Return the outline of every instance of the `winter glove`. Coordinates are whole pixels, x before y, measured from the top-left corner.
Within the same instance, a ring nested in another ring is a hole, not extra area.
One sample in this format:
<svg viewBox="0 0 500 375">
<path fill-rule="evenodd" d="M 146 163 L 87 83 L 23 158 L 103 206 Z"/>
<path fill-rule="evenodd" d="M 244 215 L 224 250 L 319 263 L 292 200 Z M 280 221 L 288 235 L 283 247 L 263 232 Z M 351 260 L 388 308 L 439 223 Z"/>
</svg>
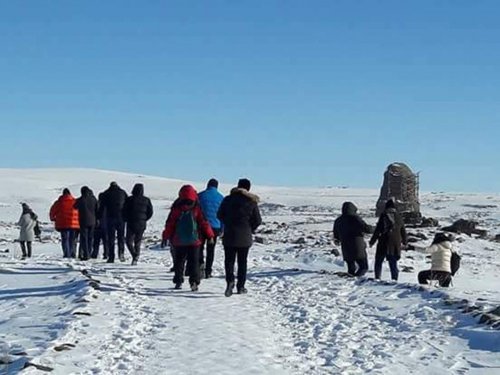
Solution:
<svg viewBox="0 0 500 375">
<path fill-rule="evenodd" d="M 214 242 L 214 238 L 210 238 L 209 240 L 208 238 L 208 244 L 210 245 L 214 245 L 215 241 Z"/>
</svg>

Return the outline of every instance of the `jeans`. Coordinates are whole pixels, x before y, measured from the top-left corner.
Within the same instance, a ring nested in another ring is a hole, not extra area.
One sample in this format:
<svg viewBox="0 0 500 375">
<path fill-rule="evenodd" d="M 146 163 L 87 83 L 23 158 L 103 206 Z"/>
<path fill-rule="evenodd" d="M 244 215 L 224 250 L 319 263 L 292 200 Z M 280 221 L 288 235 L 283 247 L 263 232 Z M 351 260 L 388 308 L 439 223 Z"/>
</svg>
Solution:
<svg viewBox="0 0 500 375">
<path fill-rule="evenodd" d="M 71 258 L 75 257 L 76 253 L 76 230 L 72 229 L 64 229 L 60 231 L 61 235 L 61 241 L 63 253 L 63 257 L 66 258 Z"/>
<path fill-rule="evenodd" d="M 238 267 L 237 276 L 238 277 L 237 284 L 237 288 L 240 289 L 245 287 L 246 280 L 247 276 L 247 263 L 249 248 L 241 248 L 225 247 L 225 261 L 226 283 L 234 283 L 235 279 L 234 271 L 236 259 L 238 263 Z"/>
<path fill-rule="evenodd" d="M 398 258 L 394 256 L 391 255 L 387 255 L 387 260 L 388 260 L 391 273 L 391 279 L 397 282 L 399 275 L 398 262 Z M 375 277 L 376 279 L 380 279 L 382 274 L 382 266 L 385 259 L 385 257 L 376 257 L 375 262 Z"/>
</svg>

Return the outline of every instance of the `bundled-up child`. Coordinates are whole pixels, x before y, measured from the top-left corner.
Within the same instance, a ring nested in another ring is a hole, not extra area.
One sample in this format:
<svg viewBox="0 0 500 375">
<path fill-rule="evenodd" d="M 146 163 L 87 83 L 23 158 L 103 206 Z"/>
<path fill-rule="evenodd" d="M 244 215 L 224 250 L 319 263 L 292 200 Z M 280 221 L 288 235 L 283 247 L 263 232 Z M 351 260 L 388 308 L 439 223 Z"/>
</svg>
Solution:
<svg viewBox="0 0 500 375">
<path fill-rule="evenodd" d="M 32 244 L 34 241 L 36 236 L 35 233 L 35 229 L 37 226 L 37 216 L 32 210 L 26 203 L 22 203 L 22 213 L 18 223 L 17 224 L 20 228 L 20 232 L 19 241 L 21 246 L 22 254 L 22 258 L 31 257 L 32 255 Z"/>
</svg>

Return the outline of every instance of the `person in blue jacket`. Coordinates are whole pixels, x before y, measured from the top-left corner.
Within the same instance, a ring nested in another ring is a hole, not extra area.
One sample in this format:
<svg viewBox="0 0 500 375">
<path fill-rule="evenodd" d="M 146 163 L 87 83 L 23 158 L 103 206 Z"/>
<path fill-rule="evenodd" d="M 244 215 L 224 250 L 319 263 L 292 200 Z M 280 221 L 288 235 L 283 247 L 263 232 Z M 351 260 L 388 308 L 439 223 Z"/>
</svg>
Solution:
<svg viewBox="0 0 500 375">
<path fill-rule="evenodd" d="M 210 179 L 207 185 L 207 189 L 199 194 L 199 200 L 203 214 L 210 225 L 215 235 L 214 241 L 207 243 L 207 241 L 203 241 L 201 252 L 201 266 L 203 270 L 204 256 L 204 251 L 205 245 L 207 246 L 205 270 L 204 275 L 207 279 L 212 277 L 212 270 L 215 254 L 215 248 L 217 239 L 222 233 L 223 229 L 222 224 L 217 217 L 218 211 L 224 197 L 218 190 L 219 182 L 215 179 Z"/>
</svg>

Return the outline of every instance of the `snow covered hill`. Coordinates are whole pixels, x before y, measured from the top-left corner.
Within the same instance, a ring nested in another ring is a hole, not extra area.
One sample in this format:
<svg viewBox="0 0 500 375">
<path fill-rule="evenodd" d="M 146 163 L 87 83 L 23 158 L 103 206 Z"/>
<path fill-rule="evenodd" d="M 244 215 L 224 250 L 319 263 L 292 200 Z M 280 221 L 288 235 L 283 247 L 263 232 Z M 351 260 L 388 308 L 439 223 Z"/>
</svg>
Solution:
<svg viewBox="0 0 500 375">
<path fill-rule="evenodd" d="M 429 266 L 425 255 L 411 251 L 405 252 L 400 266 L 405 269 L 398 284 L 339 278 L 334 272 L 345 270 L 342 261 L 331 253 L 330 234 L 333 220 L 339 213 L 342 202 L 349 200 L 359 205 L 362 215 L 372 223 L 378 191 L 333 188 L 307 189 L 256 187 L 255 192 L 261 196 L 264 224 L 257 235 L 260 243 L 251 250 L 248 295 L 225 298 L 222 249 L 218 247 L 214 279 L 203 281 L 199 293 L 172 290 L 169 253 L 158 247 L 159 237 L 171 203 L 183 181 L 97 170 L 4 170 L 0 173 L 0 374 L 17 374 L 28 362 L 41 367 L 28 367 L 22 373 L 85 374 L 402 374 L 500 374 L 500 330 L 479 323 L 479 318 L 463 312 L 460 307 L 475 305 L 481 312 L 500 306 L 500 245 L 488 239 L 460 236 L 456 244 L 463 257 L 463 265 L 450 290 L 428 288 L 422 291 L 416 285 L 416 274 Z M 155 215 L 146 234 L 146 249 L 138 267 L 131 267 L 128 263 L 108 265 L 101 260 L 86 263 L 61 259 L 58 237 L 48 219 L 48 209 L 64 187 L 69 187 L 77 196 L 81 186 L 87 185 L 97 192 L 104 190 L 113 180 L 129 191 L 136 182 L 143 182 L 155 208 Z M 424 215 L 439 219 L 442 224 L 449 224 L 458 218 L 475 219 L 493 236 L 500 233 L 500 195 L 480 194 L 426 193 L 421 196 Z M 20 214 L 20 202 L 28 202 L 43 220 L 43 244 L 35 243 L 33 259 L 21 262 L 15 224 Z M 411 229 L 422 238 L 414 246 L 428 246 L 434 229 Z M 227 193 L 232 186 L 224 185 L 220 189 Z M 205 183 L 196 183 L 201 191 Z"/>
</svg>

